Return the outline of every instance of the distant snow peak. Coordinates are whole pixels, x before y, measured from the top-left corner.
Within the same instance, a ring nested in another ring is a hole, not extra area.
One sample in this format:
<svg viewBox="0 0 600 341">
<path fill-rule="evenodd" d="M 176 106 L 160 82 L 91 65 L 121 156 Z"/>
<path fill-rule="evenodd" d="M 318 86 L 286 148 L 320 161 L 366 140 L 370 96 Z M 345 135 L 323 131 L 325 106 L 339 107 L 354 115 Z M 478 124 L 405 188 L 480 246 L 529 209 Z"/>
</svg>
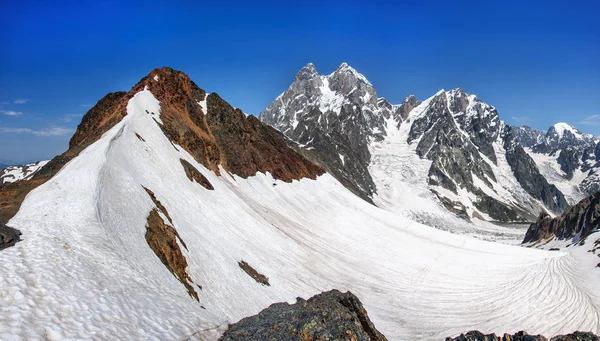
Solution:
<svg viewBox="0 0 600 341">
<path fill-rule="evenodd" d="M 348 73 L 359 80 L 369 85 L 369 86 L 373 86 L 372 85 L 363 74 L 360 73 L 355 69 L 350 66 L 345 62 L 343 62 L 333 73 L 328 76 L 330 77 L 337 73 Z"/>
<path fill-rule="evenodd" d="M 46 160 L 44 161 L 40 161 L 24 165 L 18 166 L 10 166 L 0 170 L 0 185 L 16 182 L 23 180 L 28 180 L 32 178 L 37 171 L 38 171 L 50 161 Z"/>
<path fill-rule="evenodd" d="M 571 133 L 576 136 L 578 136 L 582 135 L 576 128 L 564 122 L 561 122 L 554 124 L 553 127 L 556 132 L 561 139 L 567 131 Z"/>
</svg>

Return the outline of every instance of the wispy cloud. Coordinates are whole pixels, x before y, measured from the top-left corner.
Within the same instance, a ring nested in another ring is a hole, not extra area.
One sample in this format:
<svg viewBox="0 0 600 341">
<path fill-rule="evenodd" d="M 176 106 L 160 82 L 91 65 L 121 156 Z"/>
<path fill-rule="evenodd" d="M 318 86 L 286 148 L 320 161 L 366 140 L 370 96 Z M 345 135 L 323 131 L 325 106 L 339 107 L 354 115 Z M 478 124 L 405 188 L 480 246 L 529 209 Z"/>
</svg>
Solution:
<svg viewBox="0 0 600 341">
<path fill-rule="evenodd" d="M 94 105 L 90 104 L 80 104 L 80 107 L 86 108 L 90 108 Z"/>
<path fill-rule="evenodd" d="M 30 100 L 23 98 L 19 99 L 14 100 L 14 103 L 17 104 L 24 104 L 28 102 Z"/>
<path fill-rule="evenodd" d="M 1 110 L 0 108 L 0 113 L 7 116 L 19 116 L 23 114 L 22 112 L 18 112 L 10 110 Z"/>
<path fill-rule="evenodd" d="M 599 125 L 600 123 L 600 115 L 591 115 L 586 117 L 581 121 L 579 123 L 583 125 Z"/>
<path fill-rule="evenodd" d="M 531 122 L 531 117 L 529 116 L 514 116 L 512 117 L 511 117 L 514 122 L 520 125 L 521 124 L 526 124 Z"/>
<path fill-rule="evenodd" d="M 0 133 L 31 134 L 38 136 L 64 136 L 72 134 L 75 130 L 72 128 L 57 126 L 51 126 L 44 128 L 38 129 L 24 128 L 4 127 L 0 127 Z"/>
<path fill-rule="evenodd" d="M 65 122 L 65 123 L 70 122 L 79 118 L 83 116 L 83 114 L 72 114 L 68 115 L 65 115 L 57 118 L 58 121 Z"/>
</svg>

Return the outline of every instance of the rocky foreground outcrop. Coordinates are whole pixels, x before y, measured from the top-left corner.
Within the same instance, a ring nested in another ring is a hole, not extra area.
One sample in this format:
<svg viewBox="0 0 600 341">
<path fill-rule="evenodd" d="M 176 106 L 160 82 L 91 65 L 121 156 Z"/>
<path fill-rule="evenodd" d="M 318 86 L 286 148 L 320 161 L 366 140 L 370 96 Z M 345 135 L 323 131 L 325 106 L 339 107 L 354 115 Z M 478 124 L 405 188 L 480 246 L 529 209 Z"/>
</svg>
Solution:
<svg viewBox="0 0 600 341">
<path fill-rule="evenodd" d="M 487 335 L 477 331 L 472 331 L 465 334 L 462 334 L 455 338 L 447 338 L 446 341 L 548 341 L 548 339 L 541 335 L 529 335 L 522 331 L 512 335 L 508 334 L 504 334 L 501 338 L 493 334 L 487 334 Z M 576 332 L 571 334 L 552 337 L 549 341 L 598 341 L 598 337 L 592 333 L 586 332 Z"/>
<path fill-rule="evenodd" d="M 286 341 L 299 340 L 309 340 L 313 341 L 328 340 L 375 341 L 388 340 L 375 327 L 359 299 L 350 292 L 342 293 L 336 289 L 316 295 L 307 300 L 298 297 L 296 304 L 280 303 L 274 304 L 254 316 L 245 318 L 230 326 L 218 341 L 255 340 L 282 340 Z M 449 336 L 445 341 L 600 341 L 594 333 L 577 331 L 571 334 L 555 336 L 549 339 L 541 335 L 530 335 L 522 331 L 515 334 L 505 334 L 500 337 L 495 334 L 484 334 L 478 331 L 471 331 L 453 338 Z"/>
<path fill-rule="evenodd" d="M 342 293 L 336 289 L 315 296 L 307 300 L 298 298 L 296 304 L 280 303 L 274 304 L 257 315 L 245 318 L 230 327 L 220 339 L 224 341 L 243 340 L 327 340 L 380 341 L 387 340 L 375 327 L 369 318 L 359 299 L 350 292 Z"/>
</svg>

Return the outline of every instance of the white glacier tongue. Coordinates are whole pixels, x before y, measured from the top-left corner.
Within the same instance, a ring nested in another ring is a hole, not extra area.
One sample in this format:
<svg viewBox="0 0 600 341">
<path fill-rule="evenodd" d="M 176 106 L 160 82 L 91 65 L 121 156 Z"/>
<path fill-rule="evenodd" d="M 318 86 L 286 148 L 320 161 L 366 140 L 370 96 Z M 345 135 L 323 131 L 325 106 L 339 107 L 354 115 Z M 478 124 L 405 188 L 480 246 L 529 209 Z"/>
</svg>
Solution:
<svg viewBox="0 0 600 341">
<path fill-rule="evenodd" d="M 377 328 L 391 340 L 439 340 L 474 328 L 495 333 L 522 330 L 550 335 L 582 330 L 600 333 L 600 293 L 596 289 L 600 275 L 586 260 L 589 252 L 584 247 L 572 247 L 566 252 L 547 252 L 482 241 L 441 231 L 415 222 L 399 214 L 373 206 L 348 191 L 330 175 L 287 183 L 275 180 L 267 173 L 244 179 L 221 170 L 222 177 L 204 167 L 180 147 L 172 145 L 153 118 L 160 115 L 159 103 L 148 89 L 137 93 L 127 104 L 127 116 L 63 168 L 56 176 L 30 193 L 9 225 L 22 231 L 24 240 L 1 252 L 4 272 L 0 279 L 0 333 L 5 340 L 38 339 L 81 339 L 216 340 L 227 324 L 256 313 L 275 302 L 292 301 L 331 289 L 350 290 L 360 298 Z M 170 215 L 174 227 L 187 247 L 182 249 L 188 264 L 187 273 L 198 287 L 199 303 L 188 296 L 185 288 L 161 262 L 145 241 L 147 217 L 154 204 L 142 186 L 152 190 Z M 215 187 L 212 192 L 189 180 L 179 159 L 188 161 Z M 237 263 L 243 260 L 269 278 L 270 286 L 263 286 L 245 273 Z"/>
</svg>

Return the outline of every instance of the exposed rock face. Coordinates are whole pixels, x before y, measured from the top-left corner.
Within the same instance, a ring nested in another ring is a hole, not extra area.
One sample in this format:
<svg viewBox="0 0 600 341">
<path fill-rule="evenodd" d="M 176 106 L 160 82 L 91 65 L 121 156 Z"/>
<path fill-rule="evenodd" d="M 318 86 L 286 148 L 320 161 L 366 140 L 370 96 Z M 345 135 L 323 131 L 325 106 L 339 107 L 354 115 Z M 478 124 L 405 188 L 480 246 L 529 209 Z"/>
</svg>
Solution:
<svg viewBox="0 0 600 341">
<path fill-rule="evenodd" d="M 41 168 L 50 161 L 39 161 L 32 163 L 28 164 L 19 166 L 7 166 L 6 168 L 0 169 L 0 187 L 5 184 L 17 182 L 18 181 L 31 179 L 37 171 L 41 169 Z"/>
<path fill-rule="evenodd" d="M 20 231 L 4 225 L 4 224 L 0 223 L 0 251 L 6 248 L 14 245 L 21 240 L 20 238 L 21 234 Z"/>
<path fill-rule="evenodd" d="M 180 161 L 186 173 L 186 176 L 191 180 L 189 181 L 194 181 L 209 190 L 214 190 L 214 187 L 212 185 L 205 176 L 186 160 L 180 159 Z"/>
<path fill-rule="evenodd" d="M 311 157 L 353 192 L 369 202 L 376 189 L 367 168 L 370 162 L 369 144 L 371 140 L 379 141 L 384 138 L 386 129 L 386 118 L 393 116 L 399 120 L 419 103 L 414 96 L 409 96 L 401 106 L 393 106 L 383 98 L 378 98 L 374 88 L 365 77 L 343 62 L 331 75 L 323 76 L 318 74 L 313 64 L 309 64 L 300 70 L 290 87 L 283 93 L 258 116 L 261 121 L 275 128 L 305 148 L 314 150 Z"/>
<path fill-rule="evenodd" d="M 517 140 L 522 146 L 526 148 L 530 148 L 538 144 L 542 143 L 545 139 L 545 134 L 542 130 L 537 130 L 525 125 L 522 125 L 518 127 L 514 127 L 513 131 Z"/>
<path fill-rule="evenodd" d="M 244 178 L 260 172 L 271 172 L 274 178 L 287 182 L 305 177 L 314 179 L 324 171 L 287 146 L 285 139 L 280 133 L 261 123 L 253 116 L 246 117 L 241 110 L 233 108 L 215 93 L 208 95 L 194 83 L 184 73 L 168 68 L 154 69 L 151 74 L 139 83 L 147 87 L 161 103 L 161 111 L 160 116 L 163 123 L 161 127 L 170 140 L 186 149 L 199 163 L 219 174 L 219 166 L 232 173 Z M 160 79 L 155 82 L 154 77 Z"/>
<path fill-rule="evenodd" d="M 549 185 L 536 168 L 535 163 L 515 141 L 511 128 L 506 126 L 499 118 L 495 108 L 479 100 L 476 96 L 466 94 L 461 88 L 446 92 L 441 91 L 430 100 L 426 108 L 415 117 L 408 136 L 408 143 L 418 143 L 416 150 L 419 156 L 432 161 L 428 179 L 430 186 L 441 187 L 459 196 L 459 189 L 463 189 L 475 195 L 477 199 L 473 204 L 478 210 L 489 215 L 493 220 L 506 221 L 524 220 L 529 217 L 530 199 L 522 197 L 507 201 L 499 194 L 494 197 L 482 190 L 481 182 L 493 191 L 498 187 L 507 185 L 495 177 L 502 169 L 493 172 L 493 167 L 501 167 L 498 153 L 503 154 L 518 184 L 534 199 L 539 199 L 550 211 L 561 212 L 568 206 L 561 192 L 553 186 Z M 510 192 L 516 189 L 506 188 Z"/>
<path fill-rule="evenodd" d="M 169 270 L 186 288 L 190 296 L 198 301 L 198 296 L 193 286 L 193 282 L 187 272 L 187 261 L 180 248 L 179 243 L 187 250 L 187 246 L 173 226 L 173 222 L 168 212 L 152 191 L 144 187 L 144 188 L 156 206 L 150 212 L 147 219 L 145 238 L 149 246 L 161 261 Z M 170 222 L 168 224 L 163 220 L 162 215 Z"/>
<path fill-rule="evenodd" d="M 508 334 L 504 334 L 501 338 L 493 334 L 487 334 L 487 335 L 477 331 L 472 331 L 465 334 L 462 334 L 455 338 L 447 338 L 446 341 L 548 341 L 548 339 L 541 335 L 529 335 L 522 331 L 512 335 Z M 578 331 L 571 334 L 555 336 L 550 339 L 550 341 L 597 341 L 598 337 L 592 333 L 586 332 L 578 332 Z"/>
<path fill-rule="evenodd" d="M 306 301 L 298 297 L 296 304 L 279 303 L 274 304 L 257 315 L 243 319 L 230 327 L 219 340 L 291 340 L 325 340 L 382 341 L 386 339 L 375 327 L 369 318 L 359 299 L 350 292 L 342 293 L 336 290 L 332 290 L 315 296 Z"/>
<path fill-rule="evenodd" d="M 506 158 L 516 178 L 525 191 L 533 197 L 542 201 L 546 207 L 555 212 L 562 212 L 569 206 L 564 196 L 554 185 L 550 185 L 543 175 L 542 176 L 534 161 L 519 144 L 515 138 L 512 127 L 506 127 L 504 134 L 504 147 L 506 151 Z"/>
<path fill-rule="evenodd" d="M 114 92 L 108 94 L 104 97 L 84 115 L 75 133 L 72 137 L 69 143 L 69 150 L 74 154 L 79 152 L 92 143 L 96 141 L 107 131 L 120 121 L 128 114 L 126 108 L 127 102 L 133 95 L 126 92 Z"/>
<path fill-rule="evenodd" d="M 252 267 L 246 262 L 241 260 L 238 264 L 240 268 L 256 281 L 256 282 L 266 286 L 270 286 L 269 280 L 268 277 L 260 273 Z"/>
<path fill-rule="evenodd" d="M 600 215 L 600 192 L 597 192 L 593 195 L 584 199 L 574 206 L 561 216 L 553 218 L 542 212 L 536 222 L 530 226 L 522 243 L 529 243 L 548 239 L 554 236 L 558 239 L 565 240 L 572 239 L 574 244 L 584 241 L 587 236 L 594 231 L 598 230 L 599 219 Z"/>
</svg>

